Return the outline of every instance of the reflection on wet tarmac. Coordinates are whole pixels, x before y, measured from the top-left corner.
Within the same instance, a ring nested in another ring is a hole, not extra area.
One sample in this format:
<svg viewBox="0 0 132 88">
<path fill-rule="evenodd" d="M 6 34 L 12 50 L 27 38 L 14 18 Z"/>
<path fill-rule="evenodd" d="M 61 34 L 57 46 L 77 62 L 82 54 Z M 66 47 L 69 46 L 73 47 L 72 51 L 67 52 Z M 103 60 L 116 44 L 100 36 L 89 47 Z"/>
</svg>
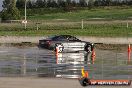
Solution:
<svg viewBox="0 0 132 88">
<path fill-rule="evenodd" d="M 36 47 L 21 48 L 11 47 L 0 47 L 0 75 L 1 77 L 5 76 L 9 77 L 16 76 L 31 76 L 48 77 L 52 77 L 71 78 L 77 78 L 81 76 L 81 70 L 83 66 L 89 73 L 90 78 L 97 79 L 132 79 L 132 63 L 131 61 L 129 65 L 127 62 L 127 52 L 122 51 L 118 52 L 113 51 L 109 50 L 100 50 L 96 49 L 96 59 L 94 64 L 92 64 L 91 55 L 91 53 L 82 52 L 78 53 L 59 53 L 57 57 L 54 52 L 47 50 L 41 50 Z"/>
<path fill-rule="evenodd" d="M 38 60 L 38 67 L 39 65 L 37 72 L 38 70 L 39 76 L 51 76 L 49 77 L 53 76 L 56 77 L 71 78 L 77 78 L 81 76 L 81 68 L 85 66 L 84 65 L 88 63 L 88 53 L 83 52 L 81 53 L 59 53 L 58 56 L 54 56 L 54 58 L 43 58 Z"/>
</svg>

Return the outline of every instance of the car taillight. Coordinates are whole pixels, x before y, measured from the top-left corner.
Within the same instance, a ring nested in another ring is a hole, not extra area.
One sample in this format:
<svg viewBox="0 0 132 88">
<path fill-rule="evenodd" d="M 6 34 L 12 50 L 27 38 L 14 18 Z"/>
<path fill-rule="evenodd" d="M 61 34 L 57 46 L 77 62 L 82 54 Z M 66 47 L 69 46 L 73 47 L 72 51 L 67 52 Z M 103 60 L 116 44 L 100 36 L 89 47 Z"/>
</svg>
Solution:
<svg viewBox="0 0 132 88">
<path fill-rule="evenodd" d="M 50 41 L 46 41 L 46 42 L 49 46 L 51 43 Z"/>
</svg>

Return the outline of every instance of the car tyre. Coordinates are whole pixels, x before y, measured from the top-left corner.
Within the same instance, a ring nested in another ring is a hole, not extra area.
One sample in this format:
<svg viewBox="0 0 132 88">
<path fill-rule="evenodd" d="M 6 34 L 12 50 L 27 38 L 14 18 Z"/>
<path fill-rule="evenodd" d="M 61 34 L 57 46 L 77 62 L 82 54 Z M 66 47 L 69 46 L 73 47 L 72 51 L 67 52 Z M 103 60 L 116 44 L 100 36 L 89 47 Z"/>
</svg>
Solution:
<svg viewBox="0 0 132 88">
<path fill-rule="evenodd" d="M 59 43 L 55 45 L 55 51 L 57 47 L 59 48 L 58 52 L 60 53 L 63 52 L 64 48 L 63 44 Z"/>
<path fill-rule="evenodd" d="M 85 47 L 85 51 L 87 52 L 91 52 L 92 50 L 92 46 L 87 44 Z"/>
</svg>

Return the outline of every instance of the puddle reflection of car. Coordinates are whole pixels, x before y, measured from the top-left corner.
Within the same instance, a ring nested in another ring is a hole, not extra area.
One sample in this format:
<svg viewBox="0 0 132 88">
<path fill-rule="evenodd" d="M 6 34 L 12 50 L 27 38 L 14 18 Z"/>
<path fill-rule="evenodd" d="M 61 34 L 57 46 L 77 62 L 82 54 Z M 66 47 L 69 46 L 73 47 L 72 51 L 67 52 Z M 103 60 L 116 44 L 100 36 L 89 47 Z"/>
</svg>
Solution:
<svg viewBox="0 0 132 88">
<path fill-rule="evenodd" d="M 75 37 L 70 35 L 55 35 L 57 36 L 52 36 L 45 39 L 39 40 L 39 46 L 38 44 L 39 48 L 43 48 L 55 50 L 57 46 L 58 48 L 59 46 L 59 52 L 71 52 L 82 51 L 91 52 L 94 46 L 95 45 L 89 42 L 83 41 L 82 41 Z"/>
<path fill-rule="evenodd" d="M 41 77 L 52 77 L 67 78 L 80 78 L 81 74 L 81 68 L 88 64 L 89 62 L 90 64 L 90 55 L 92 54 L 85 52 L 81 52 L 77 53 L 59 53 L 57 57 L 55 55 L 54 58 L 49 58 L 43 57 L 45 58 L 39 58 L 37 62 L 39 63 L 37 63 L 38 65 L 38 70 L 37 68 L 38 76 Z"/>
<path fill-rule="evenodd" d="M 57 60 L 57 64 L 63 66 L 64 65 L 68 65 L 70 66 L 66 66 L 62 69 L 60 69 L 56 70 L 56 77 L 63 78 L 80 78 L 81 74 L 80 76 L 81 72 L 81 68 L 85 66 L 85 64 L 89 64 L 91 59 L 90 56 L 92 54 L 88 53 L 80 52 L 82 53 L 59 53 L 56 60 Z"/>
<path fill-rule="evenodd" d="M 86 53 L 82 52 L 83 53 L 59 53 L 56 60 L 57 60 L 57 64 L 75 64 L 73 65 L 78 64 L 83 64 L 87 63 L 89 63 L 87 62 L 91 60 L 90 56 L 91 54 L 90 53 Z"/>
</svg>

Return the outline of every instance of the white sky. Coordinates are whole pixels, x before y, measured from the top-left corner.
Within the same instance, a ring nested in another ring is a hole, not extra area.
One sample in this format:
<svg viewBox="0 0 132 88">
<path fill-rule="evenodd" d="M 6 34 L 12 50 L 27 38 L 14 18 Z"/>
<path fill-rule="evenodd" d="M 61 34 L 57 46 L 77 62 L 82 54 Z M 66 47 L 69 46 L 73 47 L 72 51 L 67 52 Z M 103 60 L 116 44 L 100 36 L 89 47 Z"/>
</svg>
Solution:
<svg viewBox="0 0 132 88">
<path fill-rule="evenodd" d="M 2 10 L 2 6 L 3 2 L 2 1 L 4 0 L 0 0 L 0 12 Z"/>
</svg>

